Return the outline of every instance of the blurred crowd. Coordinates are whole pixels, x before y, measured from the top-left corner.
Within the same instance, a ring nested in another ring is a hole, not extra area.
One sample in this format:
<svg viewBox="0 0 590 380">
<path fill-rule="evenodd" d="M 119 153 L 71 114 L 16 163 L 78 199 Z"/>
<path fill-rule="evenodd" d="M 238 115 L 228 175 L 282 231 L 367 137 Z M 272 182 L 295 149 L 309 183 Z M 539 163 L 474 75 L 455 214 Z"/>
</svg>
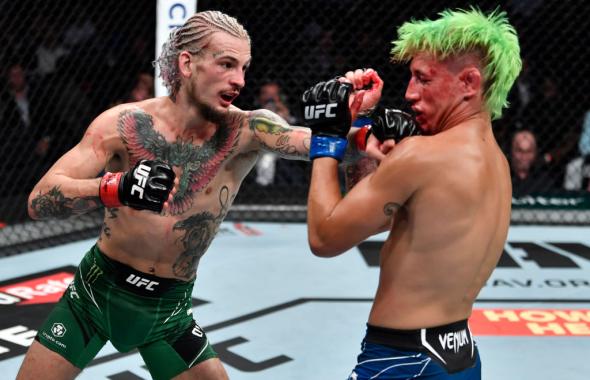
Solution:
<svg viewBox="0 0 590 380">
<path fill-rule="evenodd" d="M 118 103 L 138 101 L 154 96 L 154 35 L 155 6 L 145 7 L 145 2 L 134 0 L 124 3 L 106 0 L 112 7 L 68 0 L 54 4 L 24 0 L 5 5 L 0 21 L 6 27 L 0 40 L 6 48 L 0 54 L 0 174 L 0 220 L 10 223 L 26 219 L 25 199 L 33 185 L 57 158 L 79 141 L 90 121 L 103 111 Z M 560 10 L 573 7 L 553 0 L 504 1 L 521 37 L 524 68 L 510 95 L 511 106 L 502 119 L 494 123 L 495 134 L 511 165 L 514 197 L 541 193 L 590 192 L 590 103 L 587 82 L 589 57 L 585 47 L 588 40 L 568 39 L 569 49 L 555 51 L 571 33 L 557 34 L 573 13 L 559 14 Z M 403 85 L 406 73 L 387 62 L 388 42 L 393 38 L 396 26 L 412 15 L 413 10 L 398 12 L 387 22 L 376 18 L 374 30 L 348 30 L 341 27 L 353 26 L 339 21 L 343 12 L 351 16 L 360 11 L 360 3 L 367 5 L 373 2 L 327 1 L 332 12 L 318 12 L 316 3 L 305 0 L 292 3 L 289 12 L 281 13 L 281 28 L 268 29 L 265 23 L 278 9 L 275 2 L 262 0 L 255 12 L 238 1 L 199 1 L 200 9 L 220 9 L 241 19 L 251 32 L 253 43 L 253 68 L 247 79 L 247 88 L 236 105 L 246 109 L 266 108 L 275 112 L 294 125 L 300 124 L 299 94 L 310 83 L 335 76 L 353 68 L 372 66 L 385 78 L 389 93 L 383 93 L 386 105 L 403 107 Z M 247 180 L 237 202 L 250 203 L 305 203 L 310 163 L 282 160 L 271 154 L 264 154 Z M 550 49 L 538 37 L 540 32 L 557 41 Z M 297 49 L 284 49 L 279 46 L 290 41 Z M 581 24 L 575 27 L 583 37 L 588 34 Z M 539 32 L 538 25 L 558 25 Z M 379 21 L 388 26 L 385 33 L 379 25 Z M 287 193 L 292 198 L 278 197 L 278 193 Z M 15 22 L 13 18 L 21 18 L 27 22 Z M 437 11 L 426 7 L 422 12 Z"/>
</svg>

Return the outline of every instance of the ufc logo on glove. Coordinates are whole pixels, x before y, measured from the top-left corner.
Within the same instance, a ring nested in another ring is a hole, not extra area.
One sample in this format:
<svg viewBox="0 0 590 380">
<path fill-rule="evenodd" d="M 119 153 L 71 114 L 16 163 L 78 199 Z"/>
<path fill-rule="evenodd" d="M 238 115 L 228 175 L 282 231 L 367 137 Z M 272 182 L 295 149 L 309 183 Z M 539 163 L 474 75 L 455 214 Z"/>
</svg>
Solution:
<svg viewBox="0 0 590 380">
<path fill-rule="evenodd" d="M 131 191 L 131 196 L 136 192 L 140 193 L 139 194 L 139 199 L 143 199 L 144 190 L 149 174 L 151 170 L 151 167 L 141 164 L 137 168 L 134 174 L 134 178 L 137 179 L 137 184 L 133 184 Z"/>
<path fill-rule="evenodd" d="M 332 110 L 337 107 L 337 103 L 332 103 L 325 105 L 327 104 L 312 105 L 306 106 L 304 110 L 305 115 L 305 119 L 309 120 L 310 119 L 315 119 L 319 118 L 324 112 L 327 118 L 332 118 L 336 117 L 336 113 Z"/>
</svg>

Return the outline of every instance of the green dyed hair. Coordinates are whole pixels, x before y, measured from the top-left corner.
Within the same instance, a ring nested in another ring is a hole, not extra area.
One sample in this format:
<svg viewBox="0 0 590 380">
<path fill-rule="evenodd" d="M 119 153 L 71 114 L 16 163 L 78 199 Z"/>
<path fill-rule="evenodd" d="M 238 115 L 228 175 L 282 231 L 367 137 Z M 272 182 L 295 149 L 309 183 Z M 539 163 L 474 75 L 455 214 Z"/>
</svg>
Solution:
<svg viewBox="0 0 590 380">
<path fill-rule="evenodd" d="M 522 67 L 518 38 L 514 27 L 509 23 L 505 12 L 495 11 L 486 16 L 481 10 L 473 7 L 469 10 L 443 11 L 438 19 L 432 20 L 412 20 L 403 24 L 398 30 L 398 39 L 392 43 L 391 57 L 393 61 L 404 62 L 410 61 L 416 54 L 424 52 L 432 54 L 435 59 L 440 60 L 465 54 L 474 53 L 482 55 L 483 76 L 485 89 L 483 95 L 486 107 L 490 113 L 493 120 L 501 116 L 503 108 L 508 106 L 507 97 L 510 90 Z"/>
</svg>

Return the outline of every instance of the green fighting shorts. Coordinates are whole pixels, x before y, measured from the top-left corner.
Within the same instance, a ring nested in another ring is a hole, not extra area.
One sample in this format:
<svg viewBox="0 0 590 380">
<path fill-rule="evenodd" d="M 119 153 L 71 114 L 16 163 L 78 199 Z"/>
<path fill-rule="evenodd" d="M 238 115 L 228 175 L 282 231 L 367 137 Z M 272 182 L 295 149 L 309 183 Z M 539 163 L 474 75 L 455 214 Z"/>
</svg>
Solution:
<svg viewBox="0 0 590 380">
<path fill-rule="evenodd" d="M 209 343 L 206 335 L 193 319 L 191 297 L 194 282 L 189 283 L 173 279 L 162 278 L 137 271 L 130 267 L 107 257 L 94 246 L 85 256 L 79 266 L 74 279 L 37 334 L 36 339 L 46 347 L 62 356 L 78 368 L 83 369 L 95 356 L 108 340 L 121 352 L 138 349 L 154 379 L 169 379 L 203 361 L 217 356 Z"/>
</svg>

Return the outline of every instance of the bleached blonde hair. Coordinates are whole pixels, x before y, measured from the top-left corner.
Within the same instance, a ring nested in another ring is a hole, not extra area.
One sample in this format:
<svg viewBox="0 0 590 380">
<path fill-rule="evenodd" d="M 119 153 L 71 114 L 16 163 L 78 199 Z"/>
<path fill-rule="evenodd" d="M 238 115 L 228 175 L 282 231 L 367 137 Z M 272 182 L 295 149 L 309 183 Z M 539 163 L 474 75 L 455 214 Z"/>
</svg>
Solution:
<svg viewBox="0 0 590 380">
<path fill-rule="evenodd" d="M 161 53 L 158 59 L 154 61 L 154 65 L 158 65 L 160 71 L 159 75 L 162 79 L 169 92 L 169 96 L 174 100 L 180 87 L 180 77 L 178 65 L 178 57 L 180 53 L 185 50 L 193 54 L 198 54 L 207 44 L 211 35 L 216 32 L 225 32 L 235 37 L 245 39 L 250 43 L 250 38 L 248 33 L 243 26 L 233 17 L 218 11 L 204 11 L 196 13 L 192 16 L 180 27 L 172 31 L 167 42 L 163 44 Z"/>
</svg>

